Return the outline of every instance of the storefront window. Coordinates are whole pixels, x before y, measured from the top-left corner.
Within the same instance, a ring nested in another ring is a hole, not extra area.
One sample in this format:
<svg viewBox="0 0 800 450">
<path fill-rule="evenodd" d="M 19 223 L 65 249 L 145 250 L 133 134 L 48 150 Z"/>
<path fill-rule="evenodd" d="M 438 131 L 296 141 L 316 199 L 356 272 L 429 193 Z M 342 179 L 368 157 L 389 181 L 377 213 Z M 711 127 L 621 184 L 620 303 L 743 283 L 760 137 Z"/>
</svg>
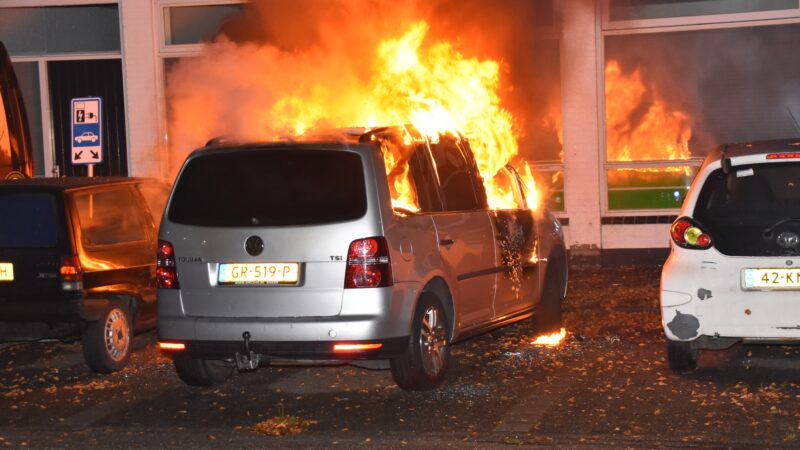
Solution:
<svg viewBox="0 0 800 450">
<path fill-rule="evenodd" d="M 166 8 L 164 20 L 166 32 L 165 37 L 167 45 L 194 44 L 211 41 L 218 33 L 222 24 L 232 17 L 241 13 L 245 9 L 243 4 L 224 4 L 220 5 L 187 6 Z"/>
<path fill-rule="evenodd" d="M 695 16 L 773 11 L 798 8 L 798 0 L 614 0 L 609 2 L 609 14 L 612 21 L 656 19 Z"/>
<path fill-rule="evenodd" d="M 720 144 L 795 137 L 800 132 L 791 116 L 800 117 L 800 54 L 794 49 L 800 40 L 800 25 L 782 25 L 667 33 L 653 33 L 606 37 L 605 89 L 606 155 L 608 174 L 608 210 L 629 209 L 678 208 L 691 179 L 690 175 L 680 176 L 670 167 L 679 166 L 697 166 L 712 148 Z"/>
<path fill-rule="evenodd" d="M 120 51 L 120 31 L 118 7 L 114 5 L 93 5 L 85 6 L 18 8 L 4 8 L 0 17 L 0 41 L 4 42 L 11 56 L 35 54 L 55 54 L 62 53 Z"/>
<path fill-rule="evenodd" d="M 565 211 L 564 192 L 564 178 L 562 170 L 544 170 L 542 171 L 535 171 L 532 173 L 538 190 L 543 199 L 543 205 L 552 211 Z"/>
<path fill-rule="evenodd" d="M 44 148 L 42 128 L 41 103 L 38 63 L 34 62 L 20 62 L 12 64 L 14 69 L 22 97 L 24 102 L 31 139 L 34 168 L 34 174 L 42 176 L 45 175 Z"/>
<path fill-rule="evenodd" d="M 614 210 L 647 209 L 667 209 L 680 208 L 698 167 L 683 166 L 685 167 L 670 166 L 668 167 L 629 169 L 616 169 L 607 171 L 608 189 L 608 208 Z"/>
</svg>

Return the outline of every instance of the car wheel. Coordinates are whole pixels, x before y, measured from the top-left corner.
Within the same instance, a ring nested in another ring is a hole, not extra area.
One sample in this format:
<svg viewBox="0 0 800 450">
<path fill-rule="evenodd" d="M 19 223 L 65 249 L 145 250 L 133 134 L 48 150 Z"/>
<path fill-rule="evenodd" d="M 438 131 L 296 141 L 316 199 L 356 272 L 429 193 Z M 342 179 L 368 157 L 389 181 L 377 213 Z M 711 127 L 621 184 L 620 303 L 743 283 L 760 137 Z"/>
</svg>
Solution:
<svg viewBox="0 0 800 450">
<path fill-rule="evenodd" d="M 174 364 L 178 377 L 186 384 L 192 386 L 205 387 L 222 385 L 235 372 L 235 365 L 231 362 L 226 361 L 184 357 L 179 357 L 174 360 Z"/>
<path fill-rule="evenodd" d="M 677 341 L 667 341 L 667 352 L 670 369 L 676 372 L 688 372 L 696 369 L 700 351 L 696 348 L 692 346 L 691 342 Z"/>
<path fill-rule="evenodd" d="M 130 316 L 127 307 L 121 306 L 113 306 L 106 310 L 100 320 L 90 323 L 85 330 L 82 337 L 84 356 L 88 366 L 95 372 L 108 373 L 119 371 L 125 367 L 130 357 L 132 346 L 132 330 Z"/>
<path fill-rule="evenodd" d="M 401 356 L 391 360 L 391 371 L 394 379 L 398 386 L 405 390 L 428 390 L 437 387 L 443 380 L 448 365 L 449 355 L 449 322 L 440 301 L 434 296 L 425 294 L 421 297 L 415 313 L 412 329 L 412 335 L 405 353 Z"/>
<path fill-rule="evenodd" d="M 562 302 L 556 266 L 551 266 L 548 270 L 542 290 L 542 296 L 533 319 L 534 327 L 534 332 L 538 334 L 547 334 L 560 331 L 563 324 L 562 317 Z"/>
</svg>

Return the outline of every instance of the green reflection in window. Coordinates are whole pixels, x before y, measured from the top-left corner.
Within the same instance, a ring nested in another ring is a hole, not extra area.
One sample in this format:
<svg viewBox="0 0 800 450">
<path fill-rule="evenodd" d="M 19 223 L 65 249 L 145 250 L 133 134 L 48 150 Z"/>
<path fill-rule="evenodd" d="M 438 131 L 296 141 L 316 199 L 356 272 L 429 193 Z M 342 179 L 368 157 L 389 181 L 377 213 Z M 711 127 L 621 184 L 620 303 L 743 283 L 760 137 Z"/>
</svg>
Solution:
<svg viewBox="0 0 800 450">
<path fill-rule="evenodd" d="M 696 172 L 697 167 L 655 167 L 657 168 L 614 169 L 608 171 L 608 210 L 649 209 L 676 209 L 681 207 Z"/>
<path fill-rule="evenodd" d="M 544 205 L 551 211 L 565 211 L 564 190 L 564 182 L 563 171 L 534 171 L 532 173 Z"/>
</svg>

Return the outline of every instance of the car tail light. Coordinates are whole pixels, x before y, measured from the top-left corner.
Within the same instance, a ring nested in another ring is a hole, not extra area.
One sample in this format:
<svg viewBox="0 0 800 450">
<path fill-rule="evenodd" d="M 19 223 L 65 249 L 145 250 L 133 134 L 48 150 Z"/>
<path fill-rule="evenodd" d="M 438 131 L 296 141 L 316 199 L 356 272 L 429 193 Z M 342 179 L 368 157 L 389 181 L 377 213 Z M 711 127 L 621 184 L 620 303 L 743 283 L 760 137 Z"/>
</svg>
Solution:
<svg viewBox="0 0 800 450">
<path fill-rule="evenodd" d="M 704 231 L 702 227 L 691 219 L 685 217 L 681 217 L 674 222 L 671 228 L 671 236 L 675 244 L 683 248 L 692 249 L 708 249 L 712 244 L 712 240 L 710 235 Z"/>
<path fill-rule="evenodd" d="M 78 290 L 82 290 L 82 273 L 80 263 L 78 257 L 74 255 L 63 256 L 59 272 L 62 282 L 62 290 L 69 291 Z"/>
<path fill-rule="evenodd" d="M 174 249 L 171 242 L 159 240 L 158 242 L 156 271 L 157 287 L 161 289 L 175 289 L 179 288 L 178 278 L 177 278 Z"/>
<path fill-rule="evenodd" d="M 345 288 L 362 288 L 385 287 L 393 284 L 388 245 L 384 237 L 373 237 L 353 241 L 349 247 L 345 280 Z"/>
</svg>

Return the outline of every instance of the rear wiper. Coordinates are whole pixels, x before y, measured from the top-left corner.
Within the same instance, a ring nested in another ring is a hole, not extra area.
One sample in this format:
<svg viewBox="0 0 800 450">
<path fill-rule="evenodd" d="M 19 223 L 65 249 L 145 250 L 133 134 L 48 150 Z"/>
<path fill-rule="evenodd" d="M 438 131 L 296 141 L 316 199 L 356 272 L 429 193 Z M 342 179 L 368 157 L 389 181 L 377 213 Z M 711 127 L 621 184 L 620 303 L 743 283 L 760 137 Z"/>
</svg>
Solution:
<svg viewBox="0 0 800 450">
<path fill-rule="evenodd" d="M 763 234 L 768 237 L 771 236 L 773 231 L 777 228 L 787 223 L 796 222 L 800 222 L 800 218 L 790 218 L 788 219 L 784 219 L 779 221 L 773 225 L 768 228 L 764 230 Z"/>
</svg>

